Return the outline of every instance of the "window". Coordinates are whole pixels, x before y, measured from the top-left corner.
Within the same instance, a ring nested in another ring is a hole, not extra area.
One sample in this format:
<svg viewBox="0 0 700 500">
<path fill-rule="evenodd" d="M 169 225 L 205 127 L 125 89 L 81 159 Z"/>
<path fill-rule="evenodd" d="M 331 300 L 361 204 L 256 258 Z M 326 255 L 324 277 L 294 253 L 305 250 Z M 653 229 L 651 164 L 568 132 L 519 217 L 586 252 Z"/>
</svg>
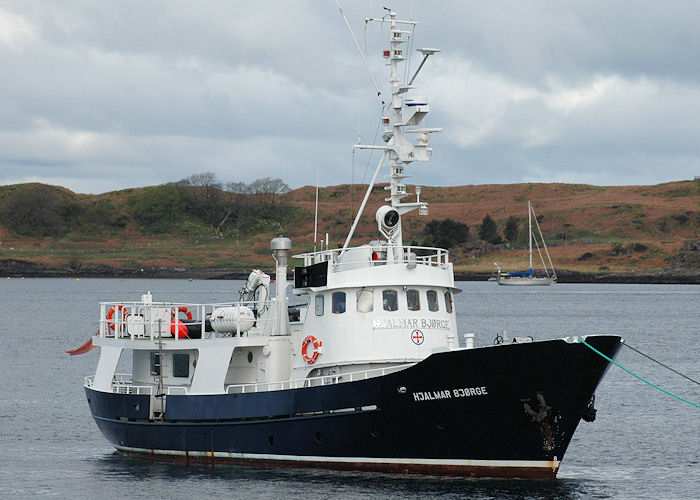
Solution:
<svg viewBox="0 0 700 500">
<path fill-rule="evenodd" d="M 444 291 L 445 300 L 445 304 L 447 313 L 452 313 L 453 309 L 452 302 L 452 298 L 451 294 L 449 290 Z"/>
<path fill-rule="evenodd" d="M 420 303 L 419 294 L 418 290 L 411 289 L 406 291 L 407 305 L 409 311 L 416 311 L 420 310 Z"/>
<path fill-rule="evenodd" d="M 177 353 L 173 353 L 173 377 L 180 377 L 189 378 L 189 354 Z"/>
<path fill-rule="evenodd" d="M 151 352 L 150 361 L 150 373 L 155 376 L 159 376 L 161 372 L 161 363 L 160 354 L 155 352 Z"/>
<path fill-rule="evenodd" d="M 315 300 L 315 312 L 316 316 L 323 316 L 324 312 L 324 296 L 322 295 L 316 295 Z"/>
<path fill-rule="evenodd" d="M 398 304 L 397 291 L 393 290 L 383 290 L 382 297 L 383 295 L 383 309 L 387 311 L 398 311 Z"/>
<path fill-rule="evenodd" d="M 428 307 L 429 311 L 434 312 L 438 311 L 439 309 L 437 292 L 433 290 L 429 290 L 426 294 L 427 295 Z"/>
<path fill-rule="evenodd" d="M 357 292 L 357 308 L 358 312 L 369 312 L 373 311 L 373 291 L 371 290 L 362 289 Z"/>
<path fill-rule="evenodd" d="M 332 312 L 335 314 L 343 314 L 346 310 L 346 296 L 345 292 L 334 292 L 332 295 Z"/>
</svg>

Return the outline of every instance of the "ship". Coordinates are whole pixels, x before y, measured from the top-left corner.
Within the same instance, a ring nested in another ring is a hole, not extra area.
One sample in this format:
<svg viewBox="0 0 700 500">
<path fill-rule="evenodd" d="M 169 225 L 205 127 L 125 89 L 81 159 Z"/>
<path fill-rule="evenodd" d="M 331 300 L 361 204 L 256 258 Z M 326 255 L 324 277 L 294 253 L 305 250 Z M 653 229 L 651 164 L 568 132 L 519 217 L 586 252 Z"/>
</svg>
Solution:
<svg viewBox="0 0 700 500">
<path fill-rule="evenodd" d="M 98 331 L 79 351 L 100 347 L 96 372 L 83 380 L 87 403 L 98 428 L 119 454 L 173 462 L 330 469 L 488 477 L 555 477 L 579 421 L 595 419 L 594 393 L 610 363 L 591 348 L 613 359 L 623 340 L 616 335 L 589 335 L 537 341 L 519 338 L 496 345 L 475 346 L 474 334 L 460 334 L 453 296 L 461 291 L 454 282 L 453 266 L 447 249 L 404 245 L 402 219 L 411 210 L 427 216 L 429 208 L 416 186 L 414 202 L 404 183 L 407 166 L 430 160 L 430 135 L 441 130 L 420 126 L 429 109 L 428 99 L 414 94 L 413 80 L 401 82 L 399 65 L 405 63 L 405 45 L 417 21 L 401 21 L 393 11 L 383 18 L 367 20 L 386 24 L 390 40 L 384 51 L 392 94 L 385 107 L 383 145 L 356 145 L 360 148 L 381 150 L 381 156 L 356 218 L 341 249 L 325 247 L 293 256 L 291 239 L 281 236 L 270 241 L 275 276 L 254 269 L 238 294 L 213 304 L 163 300 L 146 291 L 137 300 L 100 302 Z M 376 210 L 377 238 L 352 246 L 353 235 L 381 169 L 388 169 L 387 202 Z M 439 49 L 419 49 L 424 62 Z"/>
</svg>

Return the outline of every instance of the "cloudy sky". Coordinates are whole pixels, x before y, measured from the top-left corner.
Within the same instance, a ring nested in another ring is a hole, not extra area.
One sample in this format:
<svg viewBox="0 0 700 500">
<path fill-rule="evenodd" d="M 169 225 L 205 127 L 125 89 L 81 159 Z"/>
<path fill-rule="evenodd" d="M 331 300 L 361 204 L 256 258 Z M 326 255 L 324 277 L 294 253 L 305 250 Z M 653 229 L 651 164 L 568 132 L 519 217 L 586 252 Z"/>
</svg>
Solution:
<svg viewBox="0 0 700 500">
<path fill-rule="evenodd" d="M 293 188 L 315 183 L 317 164 L 322 185 L 367 181 L 378 157 L 351 150 L 358 136 L 366 143 L 373 143 L 382 108 L 334 0 L 284 1 L 64 1 L 0 0 L 0 184 L 39 181 L 87 194 L 176 181 L 197 172 L 214 171 L 221 181 L 249 182 L 260 177 L 280 177 Z M 440 47 L 443 52 L 430 58 L 415 83 L 432 104 L 424 125 L 445 129 L 432 137 L 433 161 L 410 166 L 411 183 L 438 185 L 533 182 L 562 182 L 604 185 L 652 184 L 700 176 L 700 3 L 696 1 L 474 1 L 346 1 L 340 2 L 377 79 L 384 82 L 386 73 L 380 56 L 386 31 L 377 24 L 365 26 L 364 17 L 381 15 L 386 4 L 405 18 L 418 19 L 413 47 Z M 415 70 L 419 56 L 410 61 Z"/>
</svg>

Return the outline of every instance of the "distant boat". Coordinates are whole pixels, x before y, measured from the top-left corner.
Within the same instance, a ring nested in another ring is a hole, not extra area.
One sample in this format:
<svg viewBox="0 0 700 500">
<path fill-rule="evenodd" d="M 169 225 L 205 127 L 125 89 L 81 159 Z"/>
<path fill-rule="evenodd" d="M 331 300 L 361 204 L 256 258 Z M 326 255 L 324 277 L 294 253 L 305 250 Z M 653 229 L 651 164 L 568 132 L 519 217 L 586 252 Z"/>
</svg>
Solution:
<svg viewBox="0 0 700 500">
<path fill-rule="evenodd" d="M 536 217 L 530 202 L 528 200 L 528 225 L 529 267 L 527 271 L 507 272 L 502 272 L 497 263 L 495 263 L 497 270 L 497 281 L 499 285 L 518 286 L 542 286 L 549 285 L 556 282 L 557 277 Z M 541 261 L 545 276 L 536 276 L 533 271 L 533 241 Z M 536 228 L 539 235 L 539 241 L 534 235 L 532 229 L 532 221 L 534 219 Z M 540 242 L 542 244 L 549 266 L 545 263 L 540 246 Z"/>
</svg>

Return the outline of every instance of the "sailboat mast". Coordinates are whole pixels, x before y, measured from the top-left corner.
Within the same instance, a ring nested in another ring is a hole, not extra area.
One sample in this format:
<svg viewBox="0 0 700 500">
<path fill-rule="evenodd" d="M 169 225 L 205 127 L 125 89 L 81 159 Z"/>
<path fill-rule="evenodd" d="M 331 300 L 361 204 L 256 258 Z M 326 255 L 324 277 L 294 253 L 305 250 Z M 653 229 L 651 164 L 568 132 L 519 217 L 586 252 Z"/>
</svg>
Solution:
<svg viewBox="0 0 700 500">
<path fill-rule="evenodd" d="M 532 270 L 532 230 L 531 219 L 532 213 L 531 204 L 529 200 L 528 202 L 528 223 L 529 245 L 529 269 Z"/>
</svg>

